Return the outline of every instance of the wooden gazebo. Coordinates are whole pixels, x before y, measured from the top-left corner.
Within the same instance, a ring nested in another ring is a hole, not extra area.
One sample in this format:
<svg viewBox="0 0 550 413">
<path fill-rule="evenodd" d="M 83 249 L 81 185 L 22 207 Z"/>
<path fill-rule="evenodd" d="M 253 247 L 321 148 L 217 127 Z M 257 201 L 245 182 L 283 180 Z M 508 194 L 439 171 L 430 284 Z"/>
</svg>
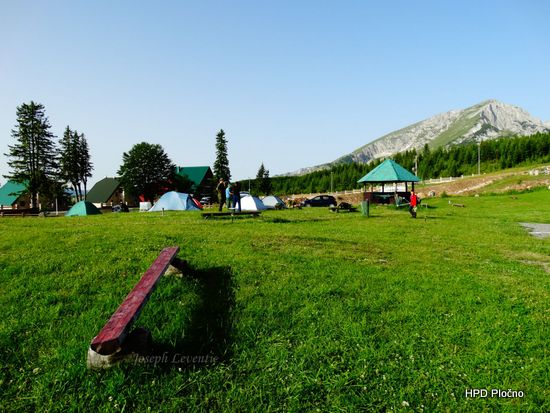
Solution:
<svg viewBox="0 0 550 413">
<path fill-rule="evenodd" d="M 412 185 L 410 189 L 414 191 L 414 183 L 421 181 L 418 177 L 391 159 L 387 159 L 359 180 L 358 182 L 366 185 L 370 184 L 370 191 L 365 191 L 364 199 L 372 203 L 378 203 L 387 204 L 395 202 L 398 197 L 404 198 L 408 200 L 410 198 L 409 183 Z M 405 191 L 398 191 L 397 184 L 405 183 Z M 373 185 L 381 185 L 381 191 L 373 191 Z"/>
</svg>

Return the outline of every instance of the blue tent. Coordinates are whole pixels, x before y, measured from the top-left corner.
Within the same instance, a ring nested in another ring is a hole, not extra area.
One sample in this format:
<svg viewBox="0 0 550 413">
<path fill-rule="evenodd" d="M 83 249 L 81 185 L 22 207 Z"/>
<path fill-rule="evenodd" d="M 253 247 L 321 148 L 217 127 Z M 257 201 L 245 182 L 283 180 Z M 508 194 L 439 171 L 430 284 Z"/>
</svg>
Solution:
<svg viewBox="0 0 550 413">
<path fill-rule="evenodd" d="M 159 212 L 163 210 L 179 210 L 177 211 L 186 210 L 199 210 L 195 203 L 190 195 L 184 193 L 180 193 L 173 191 L 163 194 L 161 197 L 155 204 L 148 212 Z"/>
</svg>

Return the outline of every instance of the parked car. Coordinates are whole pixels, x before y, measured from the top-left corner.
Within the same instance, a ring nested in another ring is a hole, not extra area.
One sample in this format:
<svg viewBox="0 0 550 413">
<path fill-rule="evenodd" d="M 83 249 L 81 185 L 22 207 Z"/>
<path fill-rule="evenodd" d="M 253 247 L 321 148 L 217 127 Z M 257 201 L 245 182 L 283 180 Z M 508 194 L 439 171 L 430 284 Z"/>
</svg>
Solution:
<svg viewBox="0 0 550 413">
<path fill-rule="evenodd" d="M 330 207 L 338 205 L 336 200 L 333 196 L 327 195 L 319 195 L 307 200 L 302 201 L 302 206 L 305 207 Z"/>
<path fill-rule="evenodd" d="M 201 205 L 210 205 L 211 203 L 211 197 L 207 196 L 205 196 L 201 198 L 200 201 L 199 201 Z"/>
</svg>

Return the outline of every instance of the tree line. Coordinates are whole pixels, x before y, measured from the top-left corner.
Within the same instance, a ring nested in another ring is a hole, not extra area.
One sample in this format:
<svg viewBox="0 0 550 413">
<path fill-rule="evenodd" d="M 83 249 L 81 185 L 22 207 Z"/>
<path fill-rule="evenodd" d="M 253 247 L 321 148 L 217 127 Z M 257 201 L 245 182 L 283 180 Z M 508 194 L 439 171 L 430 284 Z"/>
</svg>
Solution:
<svg viewBox="0 0 550 413">
<path fill-rule="evenodd" d="M 93 167 L 87 140 L 84 134 L 67 126 L 61 139 L 56 143 L 56 137 L 51 131 L 51 125 L 45 113 L 44 105 L 32 101 L 18 106 L 16 110 L 17 122 L 10 134 L 16 143 L 8 146 L 8 164 L 10 171 L 5 178 L 24 185 L 30 197 L 30 208 L 36 208 L 40 205 L 50 207 L 55 199 L 68 201 L 67 186 L 71 187 L 77 202 L 86 199 L 88 179 L 92 176 Z M 161 145 L 142 142 L 132 146 L 129 151 L 123 153 L 121 165 L 117 171 L 122 187 L 130 197 L 152 200 L 167 191 L 174 190 L 182 192 L 190 192 L 195 184 L 186 176 L 175 174 L 175 165 L 168 156 Z M 216 162 L 214 166 L 216 179 L 222 177 L 228 181 L 231 177 L 227 155 L 227 141 L 224 130 L 220 130 L 216 138 Z"/>
<path fill-rule="evenodd" d="M 24 185 L 30 196 L 30 208 L 38 208 L 38 193 L 41 203 L 51 203 L 55 199 L 61 199 L 66 198 L 65 185 L 70 184 L 73 188 L 77 200 L 85 198 L 87 181 L 92 175 L 93 166 L 91 162 L 89 150 L 85 135 L 74 130 L 67 126 L 63 137 L 58 145 L 52 132 L 43 104 L 32 102 L 19 106 L 16 111 L 17 123 L 10 136 L 16 141 L 13 145 L 8 145 L 8 164 L 11 169 L 10 173 L 4 177 Z"/>
<path fill-rule="evenodd" d="M 491 172 L 517 166 L 539 163 L 550 162 L 550 133 L 539 133 L 526 137 L 503 138 L 484 141 L 480 143 L 470 143 L 446 148 L 442 147 L 432 149 L 426 144 L 422 150 L 414 149 L 396 154 L 391 158 L 404 167 L 416 173 L 422 179 L 426 179 L 473 174 L 477 173 L 478 163 L 478 152 L 480 159 L 480 173 Z M 279 194 L 316 193 L 320 192 L 340 191 L 360 188 L 359 179 L 380 164 L 385 159 L 379 159 L 366 163 L 358 163 L 338 164 L 326 169 L 299 176 L 271 177 L 271 184 L 273 192 Z"/>
<path fill-rule="evenodd" d="M 66 185 L 71 185 L 77 201 L 86 199 L 87 183 L 93 169 L 87 141 L 84 134 L 67 126 L 63 135 L 57 145 L 43 105 L 32 101 L 17 108 L 17 123 L 11 134 L 16 143 L 8 146 L 10 173 L 4 177 L 25 185 L 31 199 L 31 208 L 38 207 L 38 194 L 46 204 L 56 198 L 66 198 Z M 426 144 L 422 150 L 415 149 L 396 154 L 392 158 L 404 167 L 414 172 L 422 179 L 464 175 L 476 173 L 478 166 L 478 155 L 481 172 L 489 172 L 516 166 L 550 161 L 550 133 L 539 133 L 528 137 L 504 138 L 443 148 L 432 149 Z M 123 154 L 122 164 L 118 171 L 122 186 L 128 195 L 152 200 L 170 189 L 190 193 L 194 184 L 187 177 L 176 174 L 174 164 L 160 145 L 141 142 Z M 255 195 L 306 193 L 338 191 L 359 188 L 358 180 L 381 163 L 383 158 L 367 163 L 336 164 L 330 168 L 299 176 L 270 177 L 269 172 L 262 162 L 250 190 Z M 212 189 L 221 177 L 228 183 L 231 178 L 227 150 L 227 139 L 222 128 L 216 136 L 216 159 L 214 165 Z M 241 187 L 246 187 L 243 180 Z"/>
</svg>

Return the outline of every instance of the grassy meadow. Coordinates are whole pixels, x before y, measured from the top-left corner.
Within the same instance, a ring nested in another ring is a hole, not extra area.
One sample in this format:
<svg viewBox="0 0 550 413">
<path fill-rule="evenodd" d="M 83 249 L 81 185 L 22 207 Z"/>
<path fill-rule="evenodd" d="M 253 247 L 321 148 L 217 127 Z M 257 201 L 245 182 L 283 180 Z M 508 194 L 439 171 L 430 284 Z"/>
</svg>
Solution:
<svg viewBox="0 0 550 413">
<path fill-rule="evenodd" d="M 204 220 L 195 212 L 109 214 L 71 218 L 0 218 L 0 411 L 236 411 L 301 411 L 342 412 L 369 411 L 550 411 L 550 362 L 548 344 L 550 337 L 550 239 L 532 238 L 518 222 L 550 223 L 550 190 L 540 190 L 523 194 L 423 200 L 431 207 L 419 209 L 416 221 L 406 211 L 383 206 L 372 207 L 370 219 L 356 214 L 332 214 L 325 208 L 266 212 L 258 219 Z M 179 257 L 188 261 L 192 270 L 183 277 L 164 276 L 135 325 L 151 329 L 155 343 L 152 357 L 98 372 L 86 369 L 86 354 L 90 342 L 163 247 L 180 245 Z M 523 398 L 465 398 L 465 390 L 475 388 L 523 391 Z M 464 209 L 451 206 L 448 201 L 464 204 Z"/>
</svg>

